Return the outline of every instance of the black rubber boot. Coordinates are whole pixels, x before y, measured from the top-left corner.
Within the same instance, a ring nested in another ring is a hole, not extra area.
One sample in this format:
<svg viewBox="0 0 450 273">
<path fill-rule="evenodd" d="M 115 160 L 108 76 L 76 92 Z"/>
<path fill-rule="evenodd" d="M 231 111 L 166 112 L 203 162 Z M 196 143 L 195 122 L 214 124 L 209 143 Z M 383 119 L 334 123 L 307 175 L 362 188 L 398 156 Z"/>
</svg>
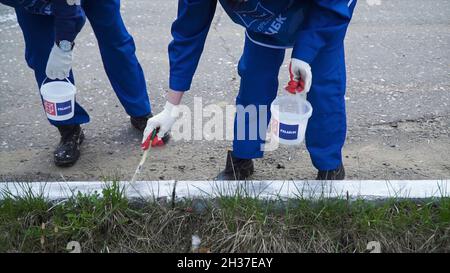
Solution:
<svg viewBox="0 0 450 273">
<path fill-rule="evenodd" d="M 341 165 L 338 169 L 329 171 L 319 171 L 317 176 L 316 180 L 344 180 L 345 178 L 345 170 L 343 165 Z"/>
<path fill-rule="evenodd" d="M 146 128 L 148 119 L 152 118 L 153 116 L 154 115 L 150 114 L 149 115 L 141 117 L 130 117 L 130 121 L 133 127 L 142 132 L 144 132 L 145 128 Z"/>
<path fill-rule="evenodd" d="M 228 151 L 225 170 L 220 173 L 216 178 L 216 180 L 247 180 L 254 172 L 254 165 L 252 159 L 242 159 L 234 157 L 231 151 Z"/>
<path fill-rule="evenodd" d="M 148 115 L 143 117 L 130 117 L 130 121 L 133 127 L 142 132 L 143 133 L 147 125 L 148 118 L 149 119 L 153 117 L 152 113 Z M 166 144 L 169 142 L 170 138 L 170 134 L 168 133 L 166 133 L 162 139 L 162 141 L 165 145 Z"/>
<path fill-rule="evenodd" d="M 61 135 L 61 140 L 54 153 L 54 161 L 56 166 L 63 167 L 68 167 L 72 166 L 76 163 L 80 156 L 80 146 L 84 139 L 84 135 L 83 131 L 79 125 L 71 125 L 67 126 L 59 126 L 57 127 Z"/>
</svg>

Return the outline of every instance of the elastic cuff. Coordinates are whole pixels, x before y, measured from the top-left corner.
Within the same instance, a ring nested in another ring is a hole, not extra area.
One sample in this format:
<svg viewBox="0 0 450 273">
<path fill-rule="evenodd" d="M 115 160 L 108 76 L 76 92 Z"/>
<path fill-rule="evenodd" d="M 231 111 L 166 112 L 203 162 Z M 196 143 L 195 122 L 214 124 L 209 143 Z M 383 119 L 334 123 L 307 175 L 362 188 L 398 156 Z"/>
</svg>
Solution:
<svg viewBox="0 0 450 273">
<path fill-rule="evenodd" d="M 169 86 L 172 90 L 180 92 L 185 92 L 189 90 L 191 86 L 192 80 L 192 78 L 183 78 L 171 75 L 169 81 Z"/>
<path fill-rule="evenodd" d="M 263 158 L 264 154 L 262 151 L 259 151 L 255 153 L 251 154 L 247 154 L 241 153 L 234 151 L 232 151 L 232 155 L 236 158 L 243 159 L 252 159 Z"/>
<path fill-rule="evenodd" d="M 343 165 L 343 161 L 342 160 L 330 162 L 318 161 L 312 160 L 312 163 L 315 168 L 319 171 L 333 171 L 338 169 Z"/>
<path fill-rule="evenodd" d="M 147 118 L 153 114 L 150 112 L 146 113 L 148 114 L 136 116 L 130 115 L 129 116 L 133 118 L 139 119 L 140 118 Z"/>
<path fill-rule="evenodd" d="M 86 121 L 86 119 L 78 121 L 70 121 L 72 120 L 64 121 L 55 121 L 48 119 L 49 123 L 53 126 L 58 127 L 62 126 L 66 126 L 81 125 L 89 123 L 90 121 L 88 118 Z"/>
</svg>

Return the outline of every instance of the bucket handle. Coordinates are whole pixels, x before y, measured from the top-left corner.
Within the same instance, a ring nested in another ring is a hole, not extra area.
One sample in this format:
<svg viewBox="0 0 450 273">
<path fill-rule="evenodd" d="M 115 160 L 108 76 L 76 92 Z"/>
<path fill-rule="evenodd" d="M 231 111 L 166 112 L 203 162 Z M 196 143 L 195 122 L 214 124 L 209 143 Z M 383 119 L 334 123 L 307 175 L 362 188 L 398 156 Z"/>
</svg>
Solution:
<svg viewBox="0 0 450 273">
<path fill-rule="evenodd" d="M 47 77 L 45 77 L 41 85 L 41 86 L 45 84 L 46 80 L 50 79 Z M 68 79 L 70 78 L 65 78 L 64 80 L 71 84 L 74 84 Z"/>
</svg>

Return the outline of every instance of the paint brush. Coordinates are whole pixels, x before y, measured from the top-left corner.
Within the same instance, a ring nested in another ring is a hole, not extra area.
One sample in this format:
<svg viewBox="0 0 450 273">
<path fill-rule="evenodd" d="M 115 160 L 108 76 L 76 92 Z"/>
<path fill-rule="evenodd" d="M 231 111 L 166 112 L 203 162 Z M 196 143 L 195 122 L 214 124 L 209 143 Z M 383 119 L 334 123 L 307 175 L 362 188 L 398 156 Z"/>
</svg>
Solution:
<svg viewBox="0 0 450 273">
<path fill-rule="evenodd" d="M 136 182 L 136 180 L 142 169 L 144 165 L 148 155 L 148 151 L 151 149 L 151 145 L 153 141 L 156 136 L 157 132 L 155 129 L 150 137 L 148 138 L 145 143 L 142 144 L 142 148 L 144 149 L 144 153 L 143 154 L 140 162 L 136 169 L 136 170 L 131 180 L 131 184 L 132 183 Z"/>
</svg>

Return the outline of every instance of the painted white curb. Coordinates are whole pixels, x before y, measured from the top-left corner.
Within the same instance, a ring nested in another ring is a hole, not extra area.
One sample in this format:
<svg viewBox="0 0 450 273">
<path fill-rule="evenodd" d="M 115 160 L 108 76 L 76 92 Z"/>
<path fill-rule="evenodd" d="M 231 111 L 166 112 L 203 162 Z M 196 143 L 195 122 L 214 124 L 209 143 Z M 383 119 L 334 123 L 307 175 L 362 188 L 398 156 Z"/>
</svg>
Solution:
<svg viewBox="0 0 450 273">
<path fill-rule="evenodd" d="M 249 196 L 261 198 L 282 199 L 300 197 L 309 199 L 326 198 L 352 198 L 370 199 L 399 198 L 438 198 L 450 196 L 450 180 L 403 180 L 381 181 L 371 180 L 367 181 L 237 181 L 142 181 L 133 183 L 127 182 L 119 182 L 124 188 L 126 196 L 130 198 L 142 198 L 149 199 L 163 197 L 172 198 L 175 187 L 175 198 L 183 198 L 202 197 L 211 198 L 219 196 L 234 196 L 238 193 L 244 196 Z M 51 200 L 64 199 L 79 192 L 86 194 L 96 192 L 101 193 L 107 182 L 84 182 L 0 182 L 0 192 L 9 192 L 16 196 L 25 196 L 30 189 L 34 194 L 41 194 Z"/>
</svg>

